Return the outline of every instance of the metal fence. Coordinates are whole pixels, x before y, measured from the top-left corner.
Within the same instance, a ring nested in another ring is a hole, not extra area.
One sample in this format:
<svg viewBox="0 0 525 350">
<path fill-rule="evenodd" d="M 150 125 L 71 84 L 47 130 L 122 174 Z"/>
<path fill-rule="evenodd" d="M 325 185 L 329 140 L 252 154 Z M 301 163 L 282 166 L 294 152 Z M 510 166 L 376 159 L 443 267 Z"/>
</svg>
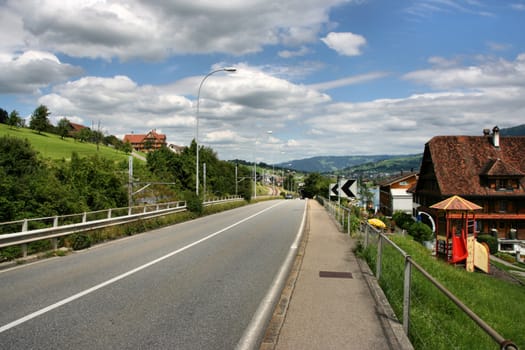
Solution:
<svg viewBox="0 0 525 350">
<path fill-rule="evenodd" d="M 500 349 L 511 350 L 517 350 L 518 346 L 513 342 L 503 337 L 470 309 L 458 298 L 432 276 L 381 231 L 362 221 L 360 233 L 365 248 L 373 245 L 377 250 L 375 258 L 375 270 L 376 278 L 385 292 L 393 309 L 402 321 L 404 331 L 417 349 L 463 349 L 472 348 L 470 344 L 473 339 L 478 338 L 478 343 L 487 344 L 487 349 L 494 349 L 494 342 L 498 344 Z M 325 201 L 325 206 L 341 226 L 343 230 L 349 232 L 351 210 L 341 206 L 334 202 Z M 455 323 L 459 331 L 464 333 L 464 344 L 458 343 L 457 339 L 453 342 L 445 332 L 440 333 L 444 323 Z M 434 314 L 430 315 L 426 310 L 430 304 L 438 305 L 442 312 L 443 319 L 436 318 Z M 436 331 L 429 336 L 418 326 L 424 322 L 431 322 Z M 384 265 L 385 256 L 389 257 L 390 265 Z M 434 290 L 439 293 L 426 293 L 426 290 Z M 451 317 L 452 312 L 456 317 Z"/>
<path fill-rule="evenodd" d="M 27 254 L 27 243 L 51 239 L 52 249 L 57 250 L 57 238 L 80 232 L 89 231 L 120 224 L 127 223 L 142 219 L 147 219 L 187 210 L 186 201 L 177 201 L 171 202 L 128 207 L 116 208 L 81 213 L 48 217 L 32 218 L 0 223 L 0 248 L 19 245 L 22 246 L 22 254 L 25 258 Z M 215 198 L 202 203 L 206 206 L 233 201 L 244 200 L 240 196 L 231 196 L 229 197 Z"/>
</svg>

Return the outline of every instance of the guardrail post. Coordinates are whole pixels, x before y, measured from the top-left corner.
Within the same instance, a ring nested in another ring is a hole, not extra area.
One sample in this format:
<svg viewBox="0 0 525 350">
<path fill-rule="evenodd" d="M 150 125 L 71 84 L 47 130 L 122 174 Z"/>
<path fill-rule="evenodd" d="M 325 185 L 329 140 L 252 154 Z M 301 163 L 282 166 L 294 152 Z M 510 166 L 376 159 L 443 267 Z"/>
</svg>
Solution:
<svg viewBox="0 0 525 350">
<path fill-rule="evenodd" d="M 382 269 L 382 245 L 383 247 L 382 239 L 382 235 L 380 234 L 379 233 L 378 238 L 377 252 L 376 265 L 376 277 L 377 281 L 379 281 L 381 277 Z"/>
<path fill-rule="evenodd" d="M 22 226 L 22 230 L 21 231 L 23 232 L 28 231 L 28 219 L 24 219 Z"/>
<path fill-rule="evenodd" d="M 350 236 L 351 232 L 350 228 L 351 224 L 351 213 L 349 208 L 348 212 L 347 221 L 347 232 Z"/>
<path fill-rule="evenodd" d="M 55 251 L 58 249 L 58 239 L 56 238 L 52 238 L 51 240 L 52 250 Z"/>
<path fill-rule="evenodd" d="M 147 206 L 144 206 L 143 211 L 143 213 L 147 213 Z"/>
<path fill-rule="evenodd" d="M 25 257 L 23 258 L 27 257 L 27 245 L 25 242 L 24 245 L 23 243 L 21 247 L 22 251 L 22 257 Z"/>
<path fill-rule="evenodd" d="M 403 304 L 403 329 L 407 337 L 409 333 L 410 315 L 410 297 L 411 275 L 411 269 L 410 256 L 407 255 L 405 258 L 404 281 Z"/>
<path fill-rule="evenodd" d="M 58 227 L 58 216 L 55 216 L 53 220 L 53 227 Z"/>
<path fill-rule="evenodd" d="M 85 212 L 84 211 L 82 219 L 82 223 L 88 222 L 87 221 L 87 213 Z"/>
<path fill-rule="evenodd" d="M 110 219 L 112 214 L 112 212 L 111 208 L 109 209 L 108 210 L 108 214 L 107 218 Z"/>
<path fill-rule="evenodd" d="M 365 225 L 365 238 L 364 247 L 367 248 L 369 244 L 369 226 L 367 225 Z"/>
<path fill-rule="evenodd" d="M 128 207 L 128 216 L 131 216 L 132 214 L 132 207 L 130 207 L 132 206 Z"/>
</svg>

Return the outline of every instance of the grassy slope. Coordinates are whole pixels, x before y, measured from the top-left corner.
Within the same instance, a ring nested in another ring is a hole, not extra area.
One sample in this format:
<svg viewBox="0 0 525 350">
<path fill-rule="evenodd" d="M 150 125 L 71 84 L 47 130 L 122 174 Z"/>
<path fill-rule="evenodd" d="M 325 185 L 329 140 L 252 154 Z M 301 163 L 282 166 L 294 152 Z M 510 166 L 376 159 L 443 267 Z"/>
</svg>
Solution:
<svg viewBox="0 0 525 350">
<path fill-rule="evenodd" d="M 525 296 L 525 287 L 509 283 L 481 273 L 469 273 L 463 268 L 453 266 L 431 256 L 425 248 L 410 239 L 394 235 L 393 240 L 427 271 L 438 280 L 486 322 L 502 335 L 513 340 L 521 348 L 525 346 L 525 334 L 523 330 L 523 316 L 525 312 L 525 305 L 522 301 Z M 411 339 L 416 349 L 442 349 L 459 348 L 494 349 L 498 346 L 476 327 L 473 322 L 465 316 L 419 273 L 413 270 L 411 310 Z M 385 291 L 398 316 L 402 319 L 403 271 L 403 258 L 392 248 L 388 245 L 384 250 L 383 272 L 385 279 L 381 280 L 382 287 Z"/>
<path fill-rule="evenodd" d="M 117 151 L 113 148 L 100 144 L 98 152 L 95 144 L 79 142 L 69 138 L 62 139 L 57 135 L 46 133 L 39 134 L 32 130 L 27 128 L 10 128 L 4 124 L 0 124 L 0 137 L 7 135 L 12 137 L 16 137 L 26 139 L 30 142 L 34 149 L 40 153 L 43 158 L 48 158 L 54 160 L 58 160 L 63 159 L 70 160 L 72 152 L 76 152 L 81 157 L 91 156 L 97 154 L 109 160 L 118 161 L 126 160 L 128 156 L 125 153 Z"/>
</svg>

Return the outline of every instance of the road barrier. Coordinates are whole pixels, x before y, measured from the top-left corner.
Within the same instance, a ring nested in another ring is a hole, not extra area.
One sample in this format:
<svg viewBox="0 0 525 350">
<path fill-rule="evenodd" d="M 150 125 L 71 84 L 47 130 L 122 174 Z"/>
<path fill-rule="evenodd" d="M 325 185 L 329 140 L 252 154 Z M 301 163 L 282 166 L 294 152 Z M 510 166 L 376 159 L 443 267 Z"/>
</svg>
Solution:
<svg viewBox="0 0 525 350">
<path fill-rule="evenodd" d="M 183 211 L 187 210 L 187 206 L 185 201 L 171 202 L 119 208 L 114 208 L 83 213 L 48 217 L 24 219 L 8 222 L 0 223 L 0 244 L 0 248 L 19 245 L 22 245 L 22 254 L 25 258 L 27 254 L 27 243 L 49 239 L 52 241 L 53 250 L 57 250 L 57 238 L 73 234 L 131 222 L 143 219 L 148 219 Z M 206 206 L 233 201 L 243 200 L 242 197 L 236 196 L 208 200 L 202 204 Z"/>
</svg>

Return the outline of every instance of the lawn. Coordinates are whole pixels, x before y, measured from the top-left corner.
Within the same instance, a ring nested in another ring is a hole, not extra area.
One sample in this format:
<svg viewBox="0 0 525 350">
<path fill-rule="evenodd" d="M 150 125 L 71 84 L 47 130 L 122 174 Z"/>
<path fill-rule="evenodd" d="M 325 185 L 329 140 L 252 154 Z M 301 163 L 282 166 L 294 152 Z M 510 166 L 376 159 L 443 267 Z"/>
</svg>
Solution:
<svg viewBox="0 0 525 350">
<path fill-rule="evenodd" d="M 76 152 L 81 157 L 85 157 L 97 154 L 109 160 L 118 161 L 126 160 L 128 155 L 113 148 L 100 144 L 97 150 L 97 145 L 90 143 L 76 141 L 72 138 L 66 138 L 62 139 L 57 135 L 46 133 L 39 134 L 33 130 L 26 128 L 11 128 L 4 124 L 0 124 L 0 137 L 7 135 L 13 137 L 27 139 L 35 150 L 40 153 L 42 157 L 54 160 L 62 160 L 60 159 L 70 160 L 72 152 Z"/>
</svg>

